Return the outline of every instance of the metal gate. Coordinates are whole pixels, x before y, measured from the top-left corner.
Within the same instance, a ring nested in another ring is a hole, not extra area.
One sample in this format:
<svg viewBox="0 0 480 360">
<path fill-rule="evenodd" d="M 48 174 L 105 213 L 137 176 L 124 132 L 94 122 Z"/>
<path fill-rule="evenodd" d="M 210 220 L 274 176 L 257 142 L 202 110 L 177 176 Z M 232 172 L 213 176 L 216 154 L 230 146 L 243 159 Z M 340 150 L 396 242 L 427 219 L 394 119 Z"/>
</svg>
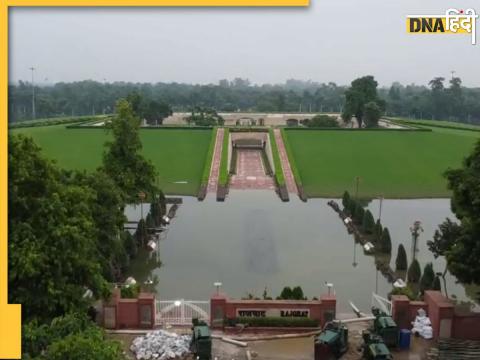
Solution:
<svg viewBox="0 0 480 360">
<path fill-rule="evenodd" d="M 156 325 L 163 325 L 167 324 L 174 325 L 191 325 L 193 317 L 208 323 L 210 320 L 210 301 L 200 301 L 186 300 L 180 299 L 182 300 L 156 300 Z"/>
<path fill-rule="evenodd" d="M 383 311 L 389 315 L 393 314 L 392 313 L 392 302 L 387 299 L 382 297 L 375 293 L 372 293 L 372 303 L 371 305 L 376 307 Z"/>
</svg>

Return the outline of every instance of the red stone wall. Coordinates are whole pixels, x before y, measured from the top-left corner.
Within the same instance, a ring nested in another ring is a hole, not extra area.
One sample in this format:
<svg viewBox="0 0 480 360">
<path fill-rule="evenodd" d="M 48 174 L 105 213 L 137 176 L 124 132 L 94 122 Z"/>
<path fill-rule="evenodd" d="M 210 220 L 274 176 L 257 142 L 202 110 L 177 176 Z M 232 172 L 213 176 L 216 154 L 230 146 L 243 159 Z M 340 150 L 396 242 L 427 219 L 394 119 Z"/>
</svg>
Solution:
<svg viewBox="0 0 480 360">
<path fill-rule="evenodd" d="M 137 299 L 121 299 L 118 304 L 117 309 L 117 328 L 137 328 L 139 324 L 139 316 L 138 303 Z"/>
<path fill-rule="evenodd" d="M 232 319 L 237 317 L 237 309 L 256 309 L 263 310 L 274 309 L 309 310 L 309 318 L 317 320 L 323 326 L 326 321 L 326 312 L 331 312 L 334 318 L 336 313 L 336 300 L 335 296 L 322 296 L 320 300 L 305 301 L 283 300 L 238 300 L 228 299 L 227 295 L 218 294 L 211 297 L 211 319 L 210 324 L 214 327 L 220 326 L 223 313 L 223 318 Z"/>
<path fill-rule="evenodd" d="M 461 339 L 476 340 L 480 341 L 480 313 L 464 315 L 459 315 L 455 314 L 453 321 L 452 337 Z"/>
<path fill-rule="evenodd" d="M 440 337 L 440 328 L 443 319 L 444 321 L 444 332 L 450 332 L 451 337 L 459 339 L 480 340 L 480 313 L 459 314 L 455 313 L 454 304 L 438 291 L 426 291 L 424 297 L 425 302 L 409 301 L 407 297 L 402 295 L 398 295 L 392 296 L 392 316 L 397 323 L 402 328 L 411 328 L 410 322 L 413 321 L 419 308 L 423 308 L 426 312 L 432 323 L 433 333 L 434 338 Z"/>
<path fill-rule="evenodd" d="M 104 309 L 108 307 L 112 307 L 116 309 L 115 314 L 115 328 L 122 328 L 137 329 L 142 328 L 153 328 L 155 324 L 155 295 L 148 293 L 140 293 L 137 299 L 123 299 L 121 298 L 119 289 L 115 289 L 109 302 L 104 305 Z M 147 306 L 151 307 L 151 321 L 149 325 L 142 324 L 140 319 L 142 306 Z M 105 310 L 104 315 L 105 317 Z"/>
</svg>

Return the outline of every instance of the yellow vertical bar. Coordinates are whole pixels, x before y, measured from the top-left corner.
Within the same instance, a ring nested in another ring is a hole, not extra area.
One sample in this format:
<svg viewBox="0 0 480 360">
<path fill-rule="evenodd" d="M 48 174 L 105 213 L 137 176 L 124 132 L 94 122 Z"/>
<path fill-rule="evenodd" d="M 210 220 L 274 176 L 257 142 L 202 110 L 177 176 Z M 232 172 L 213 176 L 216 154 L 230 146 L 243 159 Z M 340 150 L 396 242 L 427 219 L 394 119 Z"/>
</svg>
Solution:
<svg viewBox="0 0 480 360">
<path fill-rule="evenodd" d="M 21 357 L 21 309 L 20 305 L 8 305 L 8 242 L 7 244 L 8 231 L 7 227 L 8 205 L 8 165 L 7 161 L 8 157 L 7 141 L 8 123 L 8 6 L 3 3 L 0 7 L 1 45 L 0 52 L 2 55 L 0 61 L 0 79 L 1 83 L 0 90 L 0 109 L 1 113 L 0 120 L 1 125 L 0 140 L 0 181 L 1 191 L 0 214 L 0 326 L 0 359 L 16 359 Z"/>
</svg>

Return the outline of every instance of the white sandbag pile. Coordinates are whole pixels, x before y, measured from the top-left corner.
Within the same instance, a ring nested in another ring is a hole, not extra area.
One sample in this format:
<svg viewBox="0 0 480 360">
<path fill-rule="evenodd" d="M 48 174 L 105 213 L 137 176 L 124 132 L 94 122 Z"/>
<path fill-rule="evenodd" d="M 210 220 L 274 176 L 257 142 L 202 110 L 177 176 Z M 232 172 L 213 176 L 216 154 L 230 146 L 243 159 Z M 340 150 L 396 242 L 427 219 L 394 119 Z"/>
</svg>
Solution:
<svg viewBox="0 0 480 360">
<path fill-rule="evenodd" d="M 138 337 L 133 340 L 130 350 L 135 354 L 137 360 L 151 360 L 149 359 L 158 360 L 179 359 L 188 354 L 191 337 L 190 335 L 180 335 L 162 330 L 158 330 L 146 334 L 145 336 Z"/>
<path fill-rule="evenodd" d="M 431 326 L 431 322 L 430 320 L 426 315 L 426 314 L 425 310 L 421 309 L 420 308 L 417 312 L 418 315 L 416 316 L 415 321 L 411 324 L 413 325 L 412 332 L 413 334 L 417 334 L 417 333 L 422 337 L 426 339 L 432 339 L 433 335 L 433 330 Z"/>
</svg>

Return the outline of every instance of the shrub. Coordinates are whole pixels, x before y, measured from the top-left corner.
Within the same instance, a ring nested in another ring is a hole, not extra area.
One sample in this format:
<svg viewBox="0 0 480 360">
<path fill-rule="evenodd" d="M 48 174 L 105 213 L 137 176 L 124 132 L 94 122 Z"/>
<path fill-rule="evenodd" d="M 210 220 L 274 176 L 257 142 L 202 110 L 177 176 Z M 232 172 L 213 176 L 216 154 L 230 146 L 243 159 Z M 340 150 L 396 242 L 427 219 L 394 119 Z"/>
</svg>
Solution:
<svg viewBox="0 0 480 360">
<path fill-rule="evenodd" d="M 375 226 L 375 221 L 371 212 L 367 209 L 364 214 L 363 218 L 362 227 L 365 232 L 369 234 L 372 234 L 374 230 Z"/>
<path fill-rule="evenodd" d="M 359 202 L 356 202 L 355 205 L 355 209 L 353 215 L 353 219 L 355 223 L 359 225 L 362 224 L 365 211 L 364 209 Z"/>
<path fill-rule="evenodd" d="M 374 237 L 374 242 L 375 240 L 376 244 L 380 244 L 381 239 L 383 231 L 383 227 L 379 219 L 376 221 L 374 231 L 373 233 Z"/>
<path fill-rule="evenodd" d="M 257 317 L 253 318 L 247 317 L 238 317 L 228 321 L 229 325 L 233 326 L 236 324 L 246 324 L 251 327 L 318 327 L 319 325 L 318 321 L 314 319 L 306 318 L 274 317 Z"/>
<path fill-rule="evenodd" d="M 303 121 L 303 125 L 307 127 L 312 127 L 331 128 L 336 128 L 340 127 L 335 117 L 333 117 L 326 115 L 317 115 L 312 118 L 313 119 Z"/>
<path fill-rule="evenodd" d="M 388 228 L 384 228 L 384 229 L 382 232 L 380 243 L 380 247 L 382 252 L 385 253 L 391 253 L 391 249 L 392 245 L 391 244 L 391 240 Z"/>
<path fill-rule="evenodd" d="M 429 290 L 433 288 L 433 283 L 435 279 L 435 274 L 433 268 L 433 264 L 431 263 L 427 263 L 424 268 L 424 271 L 420 281 L 420 290 L 422 293 L 426 290 Z"/>
<path fill-rule="evenodd" d="M 403 271 L 407 270 L 408 266 L 407 257 L 405 249 L 403 245 L 404 244 L 399 244 L 397 252 L 396 265 L 396 270 L 399 271 Z"/>
<path fill-rule="evenodd" d="M 137 282 L 136 284 L 133 284 L 126 286 L 121 287 L 121 297 L 124 298 L 128 298 L 132 299 L 137 298 L 139 293 L 140 293 L 140 286 Z"/>
<path fill-rule="evenodd" d="M 418 283 L 421 277 L 421 270 L 420 265 L 417 259 L 414 259 L 410 265 L 408 269 L 407 278 L 407 282 L 410 283 Z"/>
<path fill-rule="evenodd" d="M 389 294 L 389 298 L 393 295 L 403 295 L 407 296 L 410 300 L 416 300 L 417 296 L 416 298 L 415 292 L 409 287 L 407 286 L 403 288 L 395 288 L 395 286 Z"/>
<path fill-rule="evenodd" d="M 344 209 L 348 211 L 349 207 L 350 209 L 350 204 L 351 200 L 350 195 L 348 192 L 349 191 L 345 191 L 342 198 L 342 204 L 344 208 Z"/>
</svg>

